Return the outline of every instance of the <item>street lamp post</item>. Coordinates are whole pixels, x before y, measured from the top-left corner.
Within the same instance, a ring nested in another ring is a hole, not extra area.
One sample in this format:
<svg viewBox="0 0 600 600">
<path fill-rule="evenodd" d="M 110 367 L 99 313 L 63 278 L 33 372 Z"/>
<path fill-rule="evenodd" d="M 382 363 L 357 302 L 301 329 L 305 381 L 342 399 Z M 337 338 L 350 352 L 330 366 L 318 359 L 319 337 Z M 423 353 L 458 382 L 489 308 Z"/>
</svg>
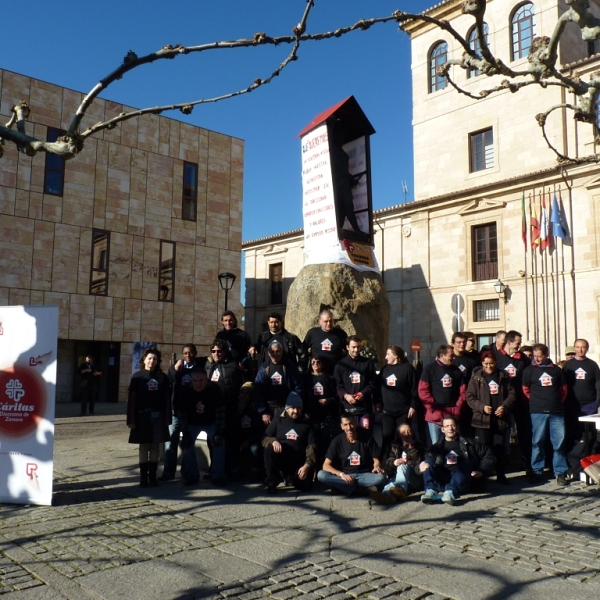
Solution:
<svg viewBox="0 0 600 600">
<path fill-rule="evenodd" d="M 228 308 L 228 293 L 232 288 L 234 284 L 236 279 L 236 275 L 228 272 L 225 272 L 218 275 L 218 278 L 220 286 L 225 292 L 225 312 Z"/>
</svg>

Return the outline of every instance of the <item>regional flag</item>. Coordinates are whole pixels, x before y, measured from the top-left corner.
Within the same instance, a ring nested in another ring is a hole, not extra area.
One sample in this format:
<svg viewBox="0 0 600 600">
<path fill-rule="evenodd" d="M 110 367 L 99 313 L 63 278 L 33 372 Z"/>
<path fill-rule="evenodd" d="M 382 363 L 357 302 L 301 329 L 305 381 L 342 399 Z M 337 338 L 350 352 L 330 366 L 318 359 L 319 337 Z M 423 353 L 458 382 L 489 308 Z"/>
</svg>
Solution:
<svg viewBox="0 0 600 600">
<path fill-rule="evenodd" d="M 533 203 L 531 209 L 531 217 L 530 221 L 531 229 L 531 246 L 533 250 L 537 249 L 540 244 L 540 224 L 538 207 L 535 199 L 535 195 L 534 193 Z"/>
<path fill-rule="evenodd" d="M 542 208 L 541 212 L 540 235 L 540 251 L 542 252 L 546 250 L 549 246 L 551 241 L 550 228 L 550 224 L 547 206 L 546 207 L 545 193 L 542 193 Z"/>
<path fill-rule="evenodd" d="M 571 245 L 571 240 L 564 212 L 564 208 L 562 203 L 562 199 L 558 201 L 555 193 L 554 195 L 550 220 L 552 224 L 552 231 L 554 236 L 562 239 L 564 245 Z"/>
</svg>

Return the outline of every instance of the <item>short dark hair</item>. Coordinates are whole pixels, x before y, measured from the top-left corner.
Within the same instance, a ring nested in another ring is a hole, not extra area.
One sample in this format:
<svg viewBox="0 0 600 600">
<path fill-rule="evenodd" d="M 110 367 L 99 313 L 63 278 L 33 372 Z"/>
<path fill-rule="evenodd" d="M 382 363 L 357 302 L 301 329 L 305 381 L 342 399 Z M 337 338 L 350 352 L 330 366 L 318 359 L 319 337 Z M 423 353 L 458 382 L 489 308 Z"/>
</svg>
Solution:
<svg viewBox="0 0 600 600">
<path fill-rule="evenodd" d="M 234 324 L 237 328 L 238 323 L 237 318 L 234 312 L 230 310 L 227 310 L 222 313 L 221 320 L 225 317 L 228 316 L 232 317 L 234 322 Z"/>
<path fill-rule="evenodd" d="M 453 351 L 454 349 L 451 345 L 447 344 L 442 344 L 437 348 L 436 353 L 436 358 L 438 358 L 442 356 L 445 356 L 449 351 Z"/>
<path fill-rule="evenodd" d="M 584 342 L 586 345 L 589 350 L 589 345 L 590 347 L 588 340 L 587 340 L 583 338 L 577 338 L 574 342 L 573 346 L 574 345 L 578 342 Z"/>
<path fill-rule="evenodd" d="M 184 345 L 183 344 L 182 351 L 186 349 L 186 348 L 190 348 L 197 356 L 197 349 L 194 343 L 188 343 Z"/>
<path fill-rule="evenodd" d="M 497 336 L 500 335 L 505 335 L 508 333 L 504 330 L 498 330 L 495 335 Z"/>
<path fill-rule="evenodd" d="M 521 333 L 515 330 L 511 330 L 507 332 L 505 339 L 505 341 L 510 342 L 514 342 L 517 336 L 518 337 L 523 337 Z"/>
<path fill-rule="evenodd" d="M 280 313 L 276 311 L 271 311 L 267 316 L 267 321 L 272 318 L 275 319 L 277 319 L 283 322 L 283 315 Z"/>
<path fill-rule="evenodd" d="M 541 351 L 544 355 L 545 356 L 549 356 L 549 349 L 547 345 L 540 343 L 538 343 L 533 346 L 533 351 Z"/>
<path fill-rule="evenodd" d="M 457 428 L 458 428 L 458 421 L 454 416 L 450 415 L 447 415 L 442 418 L 442 424 L 443 426 L 443 422 L 447 420 L 452 420 Z"/>
<path fill-rule="evenodd" d="M 356 342 L 360 345 L 362 345 L 362 340 L 356 335 L 352 335 L 347 338 L 347 346 L 349 346 L 350 342 Z"/>
<path fill-rule="evenodd" d="M 475 335 L 473 332 L 469 331 L 465 331 L 463 332 L 467 339 L 471 339 L 475 340 Z"/>
<path fill-rule="evenodd" d="M 196 369 L 196 368 L 191 370 L 190 374 L 192 377 L 197 377 L 202 376 L 208 379 L 208 374 L 205 370 L 201 369 Z"/>
<path fill-rule="evenodd" d="M 455 343 L 456 339 L 461 338 L 459 339 L 464 339 L 466 343 L 467 337 L 466 333 L 457 331 L 452 335 L 451 342 L 453 344 Z"/>
<path fill-rule="evenodd" d="M 140 358 L 139 369 L 145 369 L 145 365 L 144 363 L 145 359 L 148 355 L 153 354 L 157 356 L 157 363 L 156 370 L 160 371 L 161 357 L 161 353 L 156 346 L 151 346 L 146 348 L 142 354 Z"/>
</svg>

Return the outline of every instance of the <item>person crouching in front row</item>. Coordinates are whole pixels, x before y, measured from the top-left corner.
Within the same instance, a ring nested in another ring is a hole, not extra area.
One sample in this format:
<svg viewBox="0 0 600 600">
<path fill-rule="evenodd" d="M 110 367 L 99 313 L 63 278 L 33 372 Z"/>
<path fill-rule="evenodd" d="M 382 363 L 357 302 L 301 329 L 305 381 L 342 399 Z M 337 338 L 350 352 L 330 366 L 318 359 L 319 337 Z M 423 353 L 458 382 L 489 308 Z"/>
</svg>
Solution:
<svg viewBox="0 0 600 600">
<path fill-rule="evenodd" d="M 442 437 L 427 450 L 425 459 L 421 464 L 419 468 L 423 475 L 425 493 L 420 497 L 423 503 L 430 504 L 441 502 L 452 505 L 463 494 L 468 490 L 472 479 L 479 479 L 492 473 L 495 466 L 495 456 L 491 449 L 471 439 L 460 436 L 456 419 L 448 416 L 442 419 Z"/>
</svg>

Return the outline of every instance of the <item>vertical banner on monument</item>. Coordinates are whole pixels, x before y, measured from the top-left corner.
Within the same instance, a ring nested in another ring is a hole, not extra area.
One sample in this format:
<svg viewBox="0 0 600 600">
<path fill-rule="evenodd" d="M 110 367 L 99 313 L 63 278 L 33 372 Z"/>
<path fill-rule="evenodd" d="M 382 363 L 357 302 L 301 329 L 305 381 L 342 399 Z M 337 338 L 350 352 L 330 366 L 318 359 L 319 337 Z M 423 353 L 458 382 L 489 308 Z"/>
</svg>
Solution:
<svg viewBox="0 0 600 600">
<path fill-rule="evenodd" d="M 305 264 L 343 263 L 360 270 L 370 270 L 379 272 L 373 249 L 374 245 L 370 168 L 370 150 L 369 137 L 375 131 L 355 99 L 351 96 L 316 116 L 301 132 L 303 201 Z"/>
<path fill-rule="evenodd" d="M 50 505 L 52 500 L 54 427 L 58 326 L 58 306 L 2 306 L 0 310 L 0 502 Z"/>
</svg>

